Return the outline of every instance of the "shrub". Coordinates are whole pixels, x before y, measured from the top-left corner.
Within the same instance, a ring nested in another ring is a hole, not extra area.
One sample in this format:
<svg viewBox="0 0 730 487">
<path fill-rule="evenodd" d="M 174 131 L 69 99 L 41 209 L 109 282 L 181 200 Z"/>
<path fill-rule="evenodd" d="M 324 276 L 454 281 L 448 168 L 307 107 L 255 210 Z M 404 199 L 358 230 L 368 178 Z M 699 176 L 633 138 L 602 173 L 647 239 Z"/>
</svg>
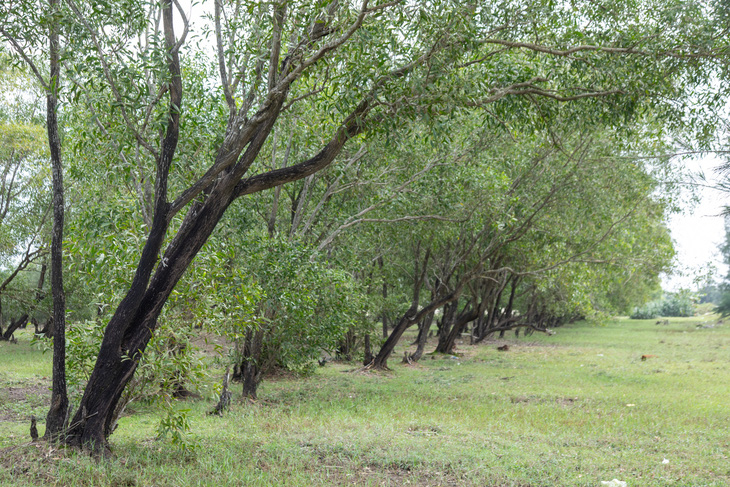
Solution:
<svg viewBox="0 0 730 487">
<path fill-rule="evenodd" d="M 695 297 L 691 292 L 684 290 L 674 293 L 666 293 L 661 299 L 650 302 L 641 307 L 634 308 L 633 312 L 630 316 L 631 319 L 652 319 L 659 316 L 668 317 L 686 317 L 693 316 L 695 312 Z"/>
</svg>

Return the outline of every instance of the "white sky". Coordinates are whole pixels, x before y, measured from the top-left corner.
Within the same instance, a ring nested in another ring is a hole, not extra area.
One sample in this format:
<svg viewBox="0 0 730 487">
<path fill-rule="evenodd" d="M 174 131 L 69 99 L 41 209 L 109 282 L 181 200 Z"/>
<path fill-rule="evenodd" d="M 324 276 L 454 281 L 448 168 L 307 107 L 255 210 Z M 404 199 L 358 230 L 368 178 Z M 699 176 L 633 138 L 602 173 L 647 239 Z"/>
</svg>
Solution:
<svg viewBox="0 0 730 487">
<path fill-rule="evenodd" d="M 727 268 L 723 263 L 718 247 L 724 241 L 724 219 L 719 215 L 724 205 L 730 205 L 730 195 L 707 187 L 696 190 L 701 201 L 695 206 L 686 210 L 684 214 L 673 215 L 668 222 L 677 253 L 675 274 L 668 276 L 663 276 L 662 283 L 664 290 L 676 291 L 680 288 L 697 289 L 695 279 L 706 275 L 714 270 L 715 276 L 720 279 L 726 274 Z M 702 171 L 711 183 L 714 177 L 713 169 L 722 162 L 717 158 L 709 156 L 702 159 L 688 162 L 688 166 L 693 172 Z"/>
</svg>

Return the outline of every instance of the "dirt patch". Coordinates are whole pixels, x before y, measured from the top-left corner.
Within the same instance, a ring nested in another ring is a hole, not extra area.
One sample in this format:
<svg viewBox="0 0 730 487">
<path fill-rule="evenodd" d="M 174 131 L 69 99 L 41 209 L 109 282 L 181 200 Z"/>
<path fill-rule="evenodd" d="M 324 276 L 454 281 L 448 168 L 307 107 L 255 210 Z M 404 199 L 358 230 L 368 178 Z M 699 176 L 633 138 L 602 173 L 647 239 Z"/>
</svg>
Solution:
<svg viewBox="0 0 730 487">
<path fill-rule="evenodd" d="M 569 407 L 574 405 L 578 402 L 578 398 L 566 397 L 549 398 L 532 395 L 526 396 L 510 396 L 510 402 L 514 404 L 527 403 L 545 404 L 546 403 L 554 403 L 559 406 L 564 407 Z"/>
<path fill-rule="evenodd" d="M 50 381 L 46 380 L 41 381 L 29 379 L 24 381 L 15 381 L 12 384 L 0 389 L 0 421 L 26 421 L 35 410 L 40 408 L 47 409 L 50 405 Z"/>
<path fill-rule="evenodd" d="M 198 330 L 191 340 L 191 345 L 199 350 L 204 355 L 208 357 L 215 357 L 221 354 L 225 356 L 233 345 L 228 339 L 219 335 L 206 331 Z"/>
</svg>

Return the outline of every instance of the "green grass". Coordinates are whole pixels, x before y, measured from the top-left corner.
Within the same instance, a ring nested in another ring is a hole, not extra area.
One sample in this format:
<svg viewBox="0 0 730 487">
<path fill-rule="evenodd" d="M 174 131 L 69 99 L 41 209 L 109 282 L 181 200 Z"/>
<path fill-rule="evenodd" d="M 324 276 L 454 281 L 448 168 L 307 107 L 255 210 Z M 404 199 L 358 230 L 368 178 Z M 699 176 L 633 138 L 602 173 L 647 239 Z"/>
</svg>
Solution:
<svg viewBox="0 0 730 487">
<path fill-rule="evenodd" d="M 615 320 L 602 326 L 578 323 L 557 329 L 558 334 L 506 340 L 511 350 L 499 353 L 495 343 L 459 346 L 460 357 L 426 356 L 416 367 L 398 364 L 403 349 L 397 350 L 388 373 L 353 372 L 355 365 L 329 364 L 310 378 L 266 381 L 259 390 L 260 400 L 254 404 L 237 402 L 223 418 L 207 416 L 212 401 L 183 402 L 180 407 L 190 409 L 192 451 L 183 451 L 166 441 L 154 440 L 160 415 L 148 407 L 138 407 L 136 414 L 123 418 L 111 439 L 115 459 L 99 463 L 77 453 L 52 449 L 44 444 L 28 444 L 28 414 L 46 415 L 36 396 L 8 403 L 0 391 L 0 462 L 0 485 L 129 486 L 351 485 L 558 486 L 599 486 L 601 480 L 621 479 L 631 486 L 730 486 L 730 325 L 718 324 L 714 314 L 693 318 L 671 319 L 669 325 L 655 325 L 655 320 Z M 50 355 L 32 349 L 22 336 L 19 345 L 0 344 L 0 381 L 47 387 Z"/>
</svg>

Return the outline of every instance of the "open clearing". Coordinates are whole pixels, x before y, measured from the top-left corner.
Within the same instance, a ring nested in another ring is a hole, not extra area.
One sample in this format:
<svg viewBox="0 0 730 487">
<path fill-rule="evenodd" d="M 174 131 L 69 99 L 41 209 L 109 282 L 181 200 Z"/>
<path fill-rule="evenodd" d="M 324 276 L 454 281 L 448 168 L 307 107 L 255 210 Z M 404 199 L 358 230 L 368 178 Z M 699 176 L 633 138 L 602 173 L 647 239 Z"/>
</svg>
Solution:
<svg viewBox="0 0 730 487">
<path fill-rule="evenodd" d="M 722 324 L 714 314 L 695 318 L 671 319 L 669 325 L 656 325 L 654 320 L 615 320 L 602 325 L 579 323 L 559 328 L 555 336 L 520 337 L 474 346 L 459 344 L 460 356 L 427 356 L 414 367 L 399 364 L 403 348 L 397 349 L 387 374 L 353 372 L 356 364 L 329 364 L 308 378 L 264 381 L 256 404 L 237 402 L 223 418 L 205 415 L 214 406 L 214 398 L 179 403 L 191 422 L 190 450 L 184 451 L 167 440 L 155 440 L 159 414 L 148 406 L 134 405 L 135 414 L 123 418 L 111 440 L 116 458 L 99 464 L 82 455 L 29 443 L 29 415 L 46 416 L 51 356 L 33 349 L 24 333 L 19 344 L 0 343 L 0 485 L 126 486 L 239 485 L 601 486 L 601 481 L 619 479 L 631 486 L 730 486 L 730 323 Z M 508 352 L 496 351 L 496 347 L 508 343 Z M 222 374 L 215 369 L 212 381 Z"/>
</svg>

